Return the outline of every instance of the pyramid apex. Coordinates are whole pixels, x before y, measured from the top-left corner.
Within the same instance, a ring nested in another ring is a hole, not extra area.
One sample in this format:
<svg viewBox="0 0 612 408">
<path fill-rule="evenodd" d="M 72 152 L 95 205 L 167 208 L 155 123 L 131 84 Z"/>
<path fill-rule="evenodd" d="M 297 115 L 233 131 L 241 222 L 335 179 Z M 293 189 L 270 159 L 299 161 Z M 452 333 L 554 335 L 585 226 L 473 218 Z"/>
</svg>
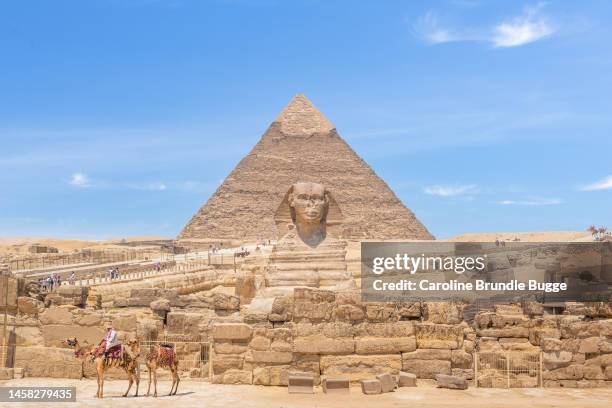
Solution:
<svg viewBox="0 0 612 408">
<path fill-rule="evenodd" d="M 318 110 L 314 106 L 310 100 L 303 94 L 300 93 L 295 95 L 274 121 L 280 124 L 282 132 L 287 135 L 293 135 L 300 136 L 309 135 L 315 133 L 323 133 L 331 131 L 334 127 L 324 115 Z"/>
</svg>

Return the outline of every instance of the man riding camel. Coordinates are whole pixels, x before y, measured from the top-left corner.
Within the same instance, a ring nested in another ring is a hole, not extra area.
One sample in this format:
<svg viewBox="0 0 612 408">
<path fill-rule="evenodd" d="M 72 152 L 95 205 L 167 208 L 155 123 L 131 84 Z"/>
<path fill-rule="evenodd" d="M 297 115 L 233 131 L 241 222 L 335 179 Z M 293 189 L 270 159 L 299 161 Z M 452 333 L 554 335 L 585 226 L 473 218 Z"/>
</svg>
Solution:
<svg viewBox="0 0 612 408">
<path fill-rule="evenodd" d="M 117 333 L 113 328 L 112 323 L 109 322 L 106 326 L 107 331 L 105 337 L 104 336 L 105 345 L 104 360 L 106 360 L 107 359 L 109 350 L 116 345 L 119 344 L 117 337 Z"/>
</svg>

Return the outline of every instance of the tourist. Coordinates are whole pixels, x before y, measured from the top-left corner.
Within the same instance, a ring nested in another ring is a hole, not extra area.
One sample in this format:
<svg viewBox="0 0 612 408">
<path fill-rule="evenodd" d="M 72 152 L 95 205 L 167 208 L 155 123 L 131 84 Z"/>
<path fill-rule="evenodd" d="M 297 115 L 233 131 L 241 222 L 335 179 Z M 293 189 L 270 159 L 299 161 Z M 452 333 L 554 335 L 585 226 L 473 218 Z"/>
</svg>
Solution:
<svg viewBox="0 0 612 408">
<path fill-rule="evenodd" d="M 69 285 L 75 285 L 76 277 L 75 272 L 71 272 L 73 273 L 69 276 L 68 282 L 69 280 Z"/>
<path fill-rule="evenodd" d="M 111 323 L 107 323 L 107 332 L 104 338 L 105 344 L 104 360 L 106 360 L 107 359 L 109 350 L 113 347 L 118 344 L 117 335 L 117 333 L 113 328 Z"/>
</svg>

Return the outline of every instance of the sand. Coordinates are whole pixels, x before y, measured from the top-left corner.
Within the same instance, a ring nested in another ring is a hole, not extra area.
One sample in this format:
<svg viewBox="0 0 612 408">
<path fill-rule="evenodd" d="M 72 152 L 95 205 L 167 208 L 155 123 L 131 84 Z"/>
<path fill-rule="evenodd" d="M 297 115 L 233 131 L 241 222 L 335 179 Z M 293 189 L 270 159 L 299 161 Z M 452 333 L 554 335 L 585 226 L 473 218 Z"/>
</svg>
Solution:
<svg viewBox="0 0 612 408">
<path fill-rule="evenodd" d="M 166 381 L 158 381 L 158 398 L 140 396 L 124 398 L 120 396 L 127 387 L 127 381 L 105 381 L 105 400 L 94 399 L 96 380 L 78 380 L 35 378 L 5 381 L 1 386 L 77 386 L 77 402 L 79 407 L 101 407 L 110 406 L 114 408 L 127 407 L 133 408 L 141 406 L 149 408 L 155 407 L 260 408 L 337 408 L 406 407 L 415 406 L 427 408 L 459 407 L 463 408 L 496 407 L 504 408 L 531 407 L 583 408 L 610 407 L 612 403 L 612 389 L 494 389 L 472 388 L 465 391 L 441 389 L 435 388 L 432 383 L 422 384 L 415 388 L 401 388 L 394 392 L 380 395 L 363 395 L 358 387 L 351 387 L 350 394 L 334 395 L 323 394 L 319 387 L 313 395 L 288 394 L 286 387 L 270 387 L 243 385 L 212 385 L 206 382 L 190 380 L 184 380 L 180 383 L 178 395 L 170 397 L 160 393 L 169 391 L 170 383 Z M 0 404 L 0 406 L 41 407 L 40 403 Z M 139 393 L 146 392 L 147 381 L 142 379 Z M 66 407 L 66 403 L 49 404 L 44 402 L 45 407 L 51 406 Z"/>
<path fill-rule="evenodd" d="M 584 242 L 593 241 L 591 233 L 584 231 L 544 231 L 540 232 L 501 232 L 479 233 L 470 233 L 452 237 L 447 241 L 460 242 L 491 242 L 498 240 L 512 241 L 518 238 L 521 242 Z"/>
</svg>

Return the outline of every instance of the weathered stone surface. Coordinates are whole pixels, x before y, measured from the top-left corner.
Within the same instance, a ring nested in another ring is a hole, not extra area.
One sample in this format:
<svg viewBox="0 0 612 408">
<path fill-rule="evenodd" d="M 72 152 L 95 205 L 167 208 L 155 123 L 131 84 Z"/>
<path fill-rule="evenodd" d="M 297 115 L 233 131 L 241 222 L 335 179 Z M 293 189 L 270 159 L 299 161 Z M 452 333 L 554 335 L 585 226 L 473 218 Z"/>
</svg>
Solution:
<svg viewBox="0 0 612 408">
<path fill-rule="evenodd" d="M 569 366 L 552 370 L 545 370 L 543 373 L 543 380 L 575 380 L 582 379 L 584 374 L 584 367 L 581 365 L 571 365 Z"/>
<path fill-rule="evenodd" d="M 252 371 L 231 369 L 222 374 L 213 376 L 213 383 L 224 384 L 252 384 L 253 380 L 253 375 Z"/>
<path fill-rule="evenodd" d="M 271 342 L 269 338 L 263 336 L 259 336 L 255 335 L 249 344 L 249 347 L 254 350 L 267 350 L 270 348 Z"/>
<path fill-rule="evenodd" d="M 250 362 L 258 363 L 277 364 L 287 364 L 292 362 L 293 358 L 293 353 L 289 352 L 262 351 L 257 351 L 253 350 L 248 353 L 245 358 L 245 361 Z"/>
<path fill-rule="evenodd" d="M 434 379 L 436 374 L 451 374 L 451 362 L 447 360 L 404 360 L 403 363 L 402 369 L 416 374 L 418 378 L 429 379 Z"/>
<path fill-rule="evenodd" d="M 113 318 L 113 329 L 117 330 L 129 332 L 135 332 L 137 325 L 137 316 L 133 314 L 128 315 L 123 315 L 117 316 Z"/>
<path fill-rule="evenodd" d="M 313 336 L 296 338 L 294 341 L 294 352 L 305 354 L 319 354 L 323 355 L 346 354 L 350 354 L 354 353 L 355 347 L 355 341 L 351 338 L 330 338 L 320 335 L 315 335 Z"/>
<path fill-rule="evenodd" d="M 463 329 L 459 326 L 435 324 L 416 324 L 416 334 L 417 346 L 418 348 L 439 349 L 456 349 L 461 348 L 463 341 Z"/>
<path fill-rule="evenodd" d="M 381 382 L 378 380 L 367 379 L 369 380 L 362 380 L 360 381 L 361 385 L 362 393 L 368 395 L 373 395 L 380 394 L 382 393 L 382 389 Z"/>
<path fill-rule="evenodd" d="M 431 323 L 446 324 L 459 324 L 463 319 L 463 307 L 459 304 L 451 302 L 424 302 L 423 315 L 426 321 Z"/>
<path fill-rule="evenodd" d="M 42 377 L 65 378 L 71 378 L 80 379 L 82 374 L 82 368 L 81 361 L 74 358 L 73 350 L 65 348 L 37 347 L 18 347 L 15 352 L 15 367 L 23 368 L 26 377 Z"/>
<path fill-rule="evenodd" d="M 213 362 L 213 374 L 221 374 L 231 369 L 235 369 L 239 370 L 243 369 L 244 359 L 242 356 L 233 355 L 229 354 L 225 355 L 221 354 L 216 356 Z"/>
<path fill-rule="evenodd" d="M 52 324 L 68 325 L 72 323 L 72 313 L 67 308 L 61 307 L 52 307 L 45 310 L 40 316 L 40 321 L 43 325 Z"/>
<path fill-rule="evenodd" d="M 415 374 L 402 371 L 400 371 L 398 379 L 398 386 L 401 387 L 416 387 L 416 383 L 417 377 Z"/>
<path fill-rule="evenodd" d="M 437 382 L 437 386 L 440 388 L 457 389 L 464 390 L 468 388 L 468 383 L 466 379 L 462 377 L 453 376 L 451 375 L 439 374 L 435 376 Z"/>
<path fill-rule="evenodd" d="M 288 377 L 288 392 L 291 393 L 301 394 L 302 393 L 310 394 L 314 393 L 314 380 L 312 376 L 291 374 Z"/>
<path fill-rule="evenodd" d="M 241 323 L 216 323 L 213 328 L 213 339 L 238 340 L 249 340 L 252 334 L 252 329 L 249 325 Z"/>
<path fill-rule="evenodd" d="M 415 335 L 415 324 L 411 321 L 399 321 L 395 322 L 380 323 L 370 322 L 365 322 L 354 326 L 354 332 L 355 336 L 360 337 L 410 337 Z"/>
<path fill-rule="evenodd" d="M 597 353 L 599 352 L 599 348 L 600 338 L 598 337 L 592 337 L 581 340 L 580 346 L 578 351 L 581 353 Z"/>
<path fill-rule="evenodd" d="M 38 326 L 17 326 L 15 329 L 15 333 L 16 337 L 15 342 L 17 346 L 39 346 L 43 345 L 44 341 L 42 334 L 41 328 Z"/>
<path fill-rule="evenodd" d="M 39 306 L 39 302 L 35 299 L 30 297 L 18 297 L 17 301 L 18 309 L 19 313 L 23 314 L 32 315 L 38 315 Z"/>
<path fill-rule="evenodd" d="M 401 358 L 405 361 L 406 360 L 451 360 L 451 350 L 439 349 L 418 349 L 412 352 L 403 353 Z"/>
<path fill-rule="evenodd" d="M 102 313 L 96 312 L 87 312 L 80 316 L 77 316 L 75 319 L 76 324 L 83 326 L 97 326 L 102 325 Z"/>
<path fill-rule="evenodd" d="M 543 338 L 540 343 L 542 350 L 542 351 L 546 352 L 561 351 L 562 349 L 562 341 L 558 339 L 552 338 Z"/>
<path fill-rule="evenodd" d="M 158 299 L 151 302 L 150 303 L 150 308 L 155 311 L 167 312 L 171 310 L 170 301 L 166 299 Z"/>
<path fill-rule="evenodd" d="M 404 352 L 408 352 L 416 350 L 416 337 L 410 337 L 386 338 L 371 337 L 366 338 L 357 338 L 355 341 L 355 353 L 360 354 L 390 354 Z"/>
<path fill-rule="evenodd" d="M 451 355 L 451 364 L 453 368 L 463 368 L 467 369 L 472 367 L 473 359 L 472 354 L 466 352 L 462 350 L 452 350 Z"/>
<path fill-rule="evenodd" d="M 510 327 L 501 328 L 479 329 L 478 331 L 478 335 L 484 337 L 518 337 L 529 338 L 529 328 L 525 327 L 515 326 Z"/>
<path fill-rule="evenodd" d="M 325 378 L 322 382 L 323 393 L 349 393 L 350 389 L 350 382 L 348 378 Z"/>
<path fill-rule="evenodd" d="M 385 374 L 380 374 L 376 376 L 376 378 L 381 384 L 381 390 L 383 393 L 392 392 L 394 391 L 397 385 L 396 382 L 395 377 L 388 373 L 383 373 Z"/>
<path fill-rule="evenodd" d="M 557 351 L 555 352 L 546 352 L 542 354 L 543 362 L 543 366 L 548 370 L 554 369 L 567 366 L 571 364 L 574 355 L 570 352 L 564 351 Z"/>
<path fill-rule="evenodd" d="M 248 344 L 244 342 L 240 342 L 224 341 L 216 341 L 214 344 L 215 353 L 222 354 L 241 354 L 247 352 L 249 349 Z"/>
<path fill-rule="evenodd" d="M 93 327 L 71 326 L 68 327 L 64 325 L 46 325 L 41 328 L 45 346 L 52 347 L 65 347 L 65 339 L 74 337 L 77 338 L 82 345 L 89 345 L 93 346 L 98 344 L 105 334 L 105 330 L 101 327 Z"/>
<path fill-rule="evenodd" d="M 401 359 L 399 354 L 395 355 L 358 355 L 336 356 L 321 356 L 320 363 L 320 368 L 321 374 L 330 377 L 347 377 L 353 382 L 365 379 L 371 378 L 375 375 L 388 372 L 393 374 L 397 374 L 401 368 Z"/>
</svg>

